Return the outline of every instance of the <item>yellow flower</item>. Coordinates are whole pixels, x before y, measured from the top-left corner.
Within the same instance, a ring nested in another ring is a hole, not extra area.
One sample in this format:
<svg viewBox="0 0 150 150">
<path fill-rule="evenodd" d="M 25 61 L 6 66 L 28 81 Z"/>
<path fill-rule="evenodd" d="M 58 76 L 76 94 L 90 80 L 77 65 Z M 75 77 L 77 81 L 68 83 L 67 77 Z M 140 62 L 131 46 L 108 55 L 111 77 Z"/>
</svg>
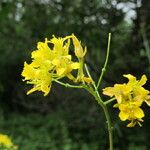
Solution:
<svg viewBox="0 0 150 150">
<path fill-rule="evenodd" d="M 81 42 L 78 40 L 74 34 L 72 34 L 72 38 L 75 50 L 75 55 L 79 58 L 83 58 L 85 55 L 87 51 L 87 50 L 86 46 L 83 51 L 83 47 L 81 46 Z"/>
<path fill-rule="evenodd" d="M 149 94 L 150 92 L 142 87 L 145 83 L 146 83 L 147 79 L 145 75 L 142 76 L 140 80 L 136 80 L 136 77 L 132 76 L 131 74 L 128 74 L 123 76 L 129 79 L 128 83 L 120 84 L 115 84 L 114 87 L 108 87 L 104 89 L 103 90 L 103 94 L 107 95 L 111 97 L 115 96 L 116 100 L 117 100 L 117 104 L 114 105 L 114 107 L 118 107 L 120 111 L 119 116 L 122 121 L 128 120 L 132 122 L 128 124 L 128 127 L 133 127 L 135 124 L 140 122 L 144 116 L 144 113 L 142 109 L 140 108 L 144 101 L 145 102 L 149 104 Z"/>
<path fill-rule="evenodd" d="M 35 68 L 32 66 L 32 62 L 31 64 L 27 64 L 25 61 L 24 68 L 22 74 L 23 77 L 24 75 L 25 79 L 23 79 L 29 81 L 26 83 L 31 84 L 35 85 L 34 86 L 32 89 L 27 92 L 27 94 L 30 94 L 35 91 L 41 91 L 45 93 L 44 96 L 45 96 L 49 93 L 51 85 L 52 79 L 51 74 L 49 72 L 49 68 L 44 67 L 42 68 L 43 67 L 39 68 Z"/>
<path fill-rule="evenodd" d="M 80 63 L 71 61 L 71 57 L 63 56 L 65 57 L 58 58 L 60 59 L 57 58 L 52 61 L 52 63 L 55 67 L 56 73 L 58 76 L 58 77 L 62 77 L 67 75 L 71 72 L 72 72 L 73 69 L 78 69 L 79 68 L 79 64 Z"/>
<path fill-rule="evenodd" d="M 0 145 L 1 145 L 7 148 L 11 148 L 16 149 L 17 147 L 13 144 L 11 140 L 7 135 L 1 134 L 0 135 Z"/>
<path fill-rule="evenodd" d="M 22 72 L 22 76 L 25 77 L 23 81 L 27 81 L 28 84 L 33 84 L 33 88 L 26 93 L 29 94 L 35 91 L 40 91 L 44 92 L 44 96 L 46 96 L 50 91 L 51 85 L 53 80 L 57 80 L 63 78 L 63 77 L 67 77 L 71 80 L 75 81 L 75 77 L 72 75 L 72 71 L 75 70 L 79 70 L 80 66 L 80 62 L 76 62 L 72 61 L 72 55 L 69 54 L 70 42 L 70 38 L 72 38 L 72 36 L 67 36 L 63 38 L 56 38 L 54 35 L 53 38 L 49 40 L 45 38 L 45 42 L 38 42 L 37 45 L 37 50 L 33 51 L 31 55 L 32 59 L 32 61 L 30 64 L 24 63 L 24 68 Z M 51 47 L 48 47 L 50 43 Z"/>
<path fill-rule="evenodd" d="M 144 113 L 143 111 L 136 102 L 130 102 L 128 103 L 124 103 L 119 105 L 119 107 L 120 111 L 119 116 L 122 121 L 129 120 L 133 120 L 140 119 L 144 117 Z"/>
<path fill-rule="evenodd" d="M 115 84 L 114 87 L 108 87 L 104 89 L 103 90 L 103 94 L 106 95 L 110 96 L 111 97 L 115 96 L 116 99 L 119 104 L 124 100 L 125 100 L 125 99 L 128 95 L 128 93 L 130 93 L 132 89 L 131 87 L 126 85 L 127 84 Z"/>
<path fill-rule="evenodd" d="M 13 144 L 10 138 L 6 135 L 0 134 L 0 144 L 2 144 L 7 147 L 10 147 L 12 144 L 13 146 Z"/>
</svg>

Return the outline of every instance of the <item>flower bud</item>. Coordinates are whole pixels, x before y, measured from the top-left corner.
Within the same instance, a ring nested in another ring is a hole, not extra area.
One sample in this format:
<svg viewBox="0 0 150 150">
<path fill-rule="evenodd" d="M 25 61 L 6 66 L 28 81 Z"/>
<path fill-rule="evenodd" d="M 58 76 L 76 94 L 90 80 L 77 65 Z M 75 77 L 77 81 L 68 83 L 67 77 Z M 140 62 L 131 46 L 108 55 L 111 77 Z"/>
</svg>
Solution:
<svg viewBox="0 0 150 150">
<path fill-rule="evenodd" d="M 77 39 L 75 35 L 72 35 L 73 44 L 75 49 L 75 55 L 79 58 L 83 58 L 85 55 L 87 51 L 87 50 L 86 46 L 83 51 L 83 47 L 81 46 L 81 42 Z"/>
</svg>

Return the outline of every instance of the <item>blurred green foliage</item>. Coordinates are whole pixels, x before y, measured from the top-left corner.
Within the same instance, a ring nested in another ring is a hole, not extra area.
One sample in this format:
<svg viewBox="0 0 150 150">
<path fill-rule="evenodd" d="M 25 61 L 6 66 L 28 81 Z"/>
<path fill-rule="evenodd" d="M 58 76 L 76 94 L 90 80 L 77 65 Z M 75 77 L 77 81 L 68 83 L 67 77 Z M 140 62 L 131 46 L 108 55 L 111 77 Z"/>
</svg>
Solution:
<svg viewBox="0 0 150 150">
<path fill-rule="evenodd" d="M 109 63 L 102 87 L 116 83 L 123 82 L 122 74 L 130 73 L 138 77 L 145 73 L 149 77 L 149 71 L 150 65 L 148 61 L 148 53 L 150 50 L 145 47 L 144 41 L 149 41 L 150 37 L 150 17 L 149 13 L 150 1 L 143 0 L 139 1 L 133 0 L 81 0 L 76 0 L 72 1 L 68 0 L 0 0 L 0 109 L 3 113 L 0 114 L 0 131 L 10 134 L 22 150 L 45 150 L 49 149 L 76 150 L 97 150 L 101 145 L 101 150 L 106 150 L 107 144 L 107 134 L 105 128 L 105 124 L 102 112 L 97 106 L 96 102 L 92 101 L 90 95 L 81 90 L 64 89 L 58 85 L 53 85 L 52 90 L 49 96 L 45 97 L 38 93 L 26 97 L 27 86 L 22 83 L 21 73 L 23 66 L 24 60 L 30 61 L 30 54 L 36 47 L 37 41 L 44 41 L 45 37 L 50 38 L 54 34 L 57 36 L 64 36 L 73 33 L 81 40 L 83 45 L 87 45 L 88 51 L 86 61 L 95 80 L 97 80 L 104 62 L 106 51 L 108 32 L 112 33 L 111 49 Z M 116 150 L 150 150 L 149 140 L 149 127 L 145 124 L 143 128 L 126 129 L 123 123 L 120 122 L 117 116 L 118 112 L 110 106 L 110 110 L 114 121 L 115 131 L 115 144 Z M 148 117 L 150 117 L 148 107 L 144 106 L 147 111 L 144 125 L 145 123 L 149 124 Z M 136 16 L 131 18 L 130 13 L 124 11 L 124 8 L 134 12 Z M 146 40 L 144 40 L 141 31 L 144 31 Z M 132 19 L 126 19 L 127 15 Z M 149 81 L 146 88 L 149 88 Z"/>
<path fill-rule="evenodd" d="M 0 127 L 2 133 L 6 133 L 11 136 L 15 144 L 17 144 L 20 150 L 57 150 L 97 150 L 101 149 L 102 150 L 106 150 L 108 146 L 107 139 L 106 141 L 107 136 L 105 132 L 103 132 L 103 128 L 98 128 L 99 125 L 94 123 L 91 118 L 88 123 L 92 125 L 87 127 L 86 124 L 79 124 L 76 126 L 71 123 L 66 117 L 71 115 L 67 113 L 62 111 L 49 115 L 42 115 L 37 113 L 27 114 L 26 115 L 22 114 L 18 114 L 14 113 L 1 118 Z M 148 150 L 147 145 L 143 145 L 149 140 L 146 138 L 142 129 L 139 131 L 134 129 L 131 131 L 131 135 L 124 138 L 124 135 L 120 135 L 119 142 L 115 137 L 115 150 Z M 127 147 L 123 147 L 124 144 Z"/>
</svg>

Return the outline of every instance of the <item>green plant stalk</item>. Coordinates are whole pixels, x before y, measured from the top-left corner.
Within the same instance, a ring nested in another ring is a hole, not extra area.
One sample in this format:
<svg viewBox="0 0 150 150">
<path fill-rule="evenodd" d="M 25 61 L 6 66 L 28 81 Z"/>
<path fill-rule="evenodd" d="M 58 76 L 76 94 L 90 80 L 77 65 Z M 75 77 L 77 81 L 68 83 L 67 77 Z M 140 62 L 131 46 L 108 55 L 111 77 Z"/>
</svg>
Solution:
<svg viewBox="0 0 150 150">
<path fill-rule="evenodd" d="M 72 85 L 58 81 L 59 80 L 53 80 L 56 82 L 66 87 L 75 88 L 82 88 L 88 91 L 95 99 L 102 108 L 104 112 L 106 120 L 107 126 L 109 137 L 109 150 L 113 150 L 113 127 L 111 121 L 110 115 L 108 110 L 107 105 L 108 104 L 114 100 L 116 99 L 114 98 L 107 100 L 109 101 L 104 102 L 100 96 L 99 91 L 98 93 L 98 89 L 101 83 L 104 73 L 105 72 L 108 61 L 110 48 L 111 33 L 109 33 L 108 42 L 106 58 L 104 65 L 104 68 L 103 66 L 102 71 L 98 81 L 97 86 L 96 85 L 90 74 L 90 73 L 86 64 L 85 65 L 85 69 L 87 73 L 88 76 L 93 80 L 92 85 L 87 85 L 83 83 L 82 85 Z M 79 73 L 78 71 L 78 77 L 79 75 L 81 76 L 83 69 L 81 72 L 81 69 Z M 83 68 L 83 62 L 84 61 L 80 62 L 82 70 Z"/>
<path fill-rule="evenodd" d="M 80 80 L 83 76 L 83 69 L 84 59 L 82 58 L 78 58 L 78 59 L 80 66 L 79 71 L 78 69 L 77 81 L 79 79 Z"/>
<path fill-rule="evenodd" d="M 68 88 L 76 88 L 80 89 L 84 87 L 81 85 L 82 86 L 78 85 L 72 85 L 67 83 L 63 83 L 63 82 L 56 80 L 52 80 L 55 82 Z"/>
<path fill-rule="evenodd" d="M 98 93 L 96 89 L 96 91 L 92 90 L 90 90 L 92 89 L 88 87 L 84 87 L 87 91 L 93 95 L 95 99 L 102 108 L 103 108 L 106 120 L 108 132 L 109 134 L 109 150 L 113 150 L 113 127 L 111 121 L 110 115 L 107 107 L 105 103 L 106 102 L 103 102 L 99 95 L 99 93 Z"/>
<path fill-rule="evenodd" d="M 107 122 L 107 126 L 109 135 L 109 149 L 112 150 L 113 150 L 113 126 L 112 125 L 110 115 L 107 107 L 104 103 L 103 108 Z"/>
<path fill-rule="evenodd" d="M 92 84 L 94 88 L 93 90 L 93 88 L 89 86 L 85 86 L 84 88 L 90 93 L 94 96 L 95 99 L 102 108 L 103 108 L 106 120 L 108 132 L 109 134 L 109 150 L 113 150 L 113 129 L 110 116 L 107 106 L 107 104 L 113 101 L 115 99 L 113 98 L 105 102 L 102 101 L 104 100 L 102 100 L 98 91 L 98 87 L 96 85 L 94 81 Z M 91 75 L 90 74 L 90 73 L 86 64 L 85 63 L 85 68 L 87 73 L 89 77 L 93 80 Z"/>
<path fill-rule="evenodd" d="M 69 84 L 67 84 L 56 80 L 54 81 L 66 87 L 75 88 L 79 88 L 79 89 L 83 88 L 89 92 L 95 99 L 102 108 L 104 111 L 105 116 L 107 125 L 107 127 L 109 135 L 109 150 L 113 150 L 113 129 L 110 116 L 107 106 L 107 104 L 113 101 L 115 99 L 113 98 L 105 102 L 104 103 L 100 96 L 97 88 L 94 82 L 93 83 L 94 89 L 90 86 L 84 85 L 84 84 L 80 86 L 76 85 L 78 86 Z M 86 65 L 86 69 L 88 71 L 87 69 L 88 69 Z M 89 72 L 88 73 L 88 75 L 90 75 Z"/>
<path fill-rule="evenodd" d="M 110 51 L 110 45 L 111 37 L 111 33 L 109 33 L 108 39 L 107 52 L 105 61 L 104 65 L 102 69 L 102 71 L 99 78 L 97 85 L 97 87 L 98 89 L 100 85 L 104 74 L 105 73 L 108 62 L 109 55 Z"/>
<path fill-rule="evenodd" d="M 106 105 L 110 103 L 116 99 L 115 97 L 112 98 L 104 102 L 105 104 Z"/>
</svg>

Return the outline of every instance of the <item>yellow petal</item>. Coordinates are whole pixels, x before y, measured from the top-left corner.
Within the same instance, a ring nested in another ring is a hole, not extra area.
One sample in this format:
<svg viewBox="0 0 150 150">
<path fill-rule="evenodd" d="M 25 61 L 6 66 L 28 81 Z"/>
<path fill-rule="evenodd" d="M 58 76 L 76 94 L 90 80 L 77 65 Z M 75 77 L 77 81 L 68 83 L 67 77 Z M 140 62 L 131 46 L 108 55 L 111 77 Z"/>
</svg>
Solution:
<svg viewBox="0 0 150 150">
<path fill-rule="evenodd" d="M 26 78 L 25 79 L 25 80 L 29 80 L 33 78 L 35 74 L 36 70 L 29 64 L 28 65 L 25 61 L 24 66 L 24 67 L 21 75 Z"/>
<path fill-rule="evenodd" d="M 69 38 L 64 46 L 64 55 L 68 55 L 69 51 L 70 44 L 70 40 Z"/>
<path fill-rule="evenodd" d="M 57 75 L 60 76 L 64 75 L 64 74 L 66 70 L 65 68 L 58 68 L 57 71 Z"/>
<path fill-rule="evenodd" d="M 79 69 L 80 68 L 80 64 L 76 62 L 77 63 L 72 63 L 71 66 L 72 69 Z"/>
<path fill-rule="evenodd" d="M 120 111 L 119 116 L 122 121 L 124 121 L 128 119 L 129 115 L 129 114 L 123 111 Z"/>
<path fill-rule="evenodd" d="M 83 80 L 84 81 L 89 84 L 93 82 L 94 81 L 90 78 L 88 77 L 84 77 L 82 78 Z"/>
<path fill-rule="evenodd" d="M 79 58 L 83 58 L 85 55 L 87 50 L 85 46 L 85 50 L 83 52 L 83 47 L 81 46 L 81 42 L 77 39 L 75 35 L 72 35 L 72 38 L 75 51 L 75 55 Z"/>
<path fill-rule="evenodd" d="M 38 90 L 40 90 L 40 88 L 41 87 L 37 86 L 35 87 L 34 87 L 27 92 L 27 96 L 28 95 Z"/>
<path fill-rule="evenodd" d="M 65 58 L 67 58 L 65 59 L 71 60 L 72 56 L 70 55 L 66 55 L 62 57 Z"/>
<path fill-rule="evenodd" d="M 44 96 L 47 96 L 50 91 L 50 86 L 43 84 L 41 87 L 41 91 L 45 92 L 44 93 Z"/>
<path fill-rule="evenodd" d="M 54 59 L 52 62 L 53 65 L 59 66 L 61 62 L 60 61 L 59 59 Z"/>
<path fill-rule="evenodd" d="M 47 43 L 39 42 L 38 42 L 37 46 L 38 50 L 36 50 L 31 53 L 33 59 L 40 59 L 45 60 L 46 59 L 50 59 L 52 54 L 51 51 L 51 49 L 49 48 Z"/>
<path fill-rule="evenodd" d="M 142 109 L 140 108 L 134 108 L 133 112 L 134 110 L 134 115 L 136 118 L 140 118 L 139 119 L 144 117 L 144 113 Z"/>
<path fill-rule="evenodd" d="M 140 86 L 142 86 L 146 83 L 147 79 L 146 75 L 143 75 L 140 80 L 139 83 Z"/>
<path fill-rule="evenodd" d="M 103 90 L 103 94 L 106 95 L 110 96 L 110 97 L 114 96 L 115 92 L 114 91 L 114 87 L 108 87 L 104 89 Z"/>
<path fill-rule="evenodd" d="M 128 74 L 124 74 L 126 75 L 122 75 L 130 80 L 128 81 L 136 81 L 136 77 L 132 76 L 134 75 Z"/>
<path fill-rule="evenodd" d="M 63 46 L 63 42 L 64 42 L 62 38 L 56 38 L 54 35 L 50 42 L 54 44 L 53 50 L 56 52 L 62 52 Z"/>
<path fill-rule="evenodd" d="M 120 105 L 119 103 L 119 108 L 121 111 L 125 111 L 128 112 L 129 111 L 128 104 L 128 103 L 123 104 L 125 103 L 121 103 Z"/>
</svg>

